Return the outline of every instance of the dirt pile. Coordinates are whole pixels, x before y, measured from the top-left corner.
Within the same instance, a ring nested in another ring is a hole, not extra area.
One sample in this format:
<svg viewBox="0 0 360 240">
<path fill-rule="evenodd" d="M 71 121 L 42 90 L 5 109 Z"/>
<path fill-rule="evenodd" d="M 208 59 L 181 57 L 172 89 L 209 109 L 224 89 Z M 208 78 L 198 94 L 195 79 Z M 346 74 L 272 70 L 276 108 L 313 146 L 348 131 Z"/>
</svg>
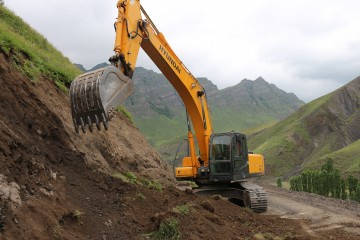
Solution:
<svg viewBox="0 0 360 240">
<path fill-rule="evenodd" d="M 45 79 L 33 82 L 18 73 L 13 65 L 9 64 L 4 56 L 0 54 L 0 82 L 1 86 L 0 103 L 0 182 L 1 212 L 5 214 L 6 218 L 0 218 L 0 229 L 6 233 L 13 231 L 17 232 L 23 228 L 28 230 L 33 228 L 41 236 L 49 230 L 49 225 L 57 221 L 57 217 L 68 211 L 71 198 L 67 193 L 72 179 L 83 178 L 88 172 L 100 175 L 113 175 L 114 173 L 135 172 L 146 178 L 157 179 L 164 184 L 171 182 L 173 178 L 166 168 L 159 156 L 150 146 L 130 121 L 120 115 L 112 124 L 112 131 L 102 132 L 94 134 L 78 135 L 74 133 L 69 108 L 68 96 L 56 88 L 52 82 Z M 14 202 L 10 200 L 15 198 L 16 194 L 20 194 L 20 199 Z M 17 227 L 10 230 L 9 225 L 15 222 Z M 23 234 L 30 234 L 26 230 Z M 29 235 L 23 238 L 29 239 Z"/>
<path fill-rule="evenodd" d="M 0 239 L 146 239 L 166 233 L 171 234 L 174 238 L 189 239 L 310 239 L 310 235 L 302 229 L 300 223 L 293 220 L 288 220 L 273 216 L 257 215 L 218 197 L 212 198 L 198 197 L 178 190 L 171 186 L 174 179 L 157 154 L 148 144 L 135 126 L 120 114 L 111 124 L 111 131 L 89 134 L 74 134 L 70 113 L 68 96 L 56 88 L 52 82 L 46 79 L 33 82 L 18 73 L 13 65 L 9 64 L 6 58 L 0 54 L 0 208 Z M 157 179 L 165 188 L 154 187 L 149 179 Z"/>
</svg>

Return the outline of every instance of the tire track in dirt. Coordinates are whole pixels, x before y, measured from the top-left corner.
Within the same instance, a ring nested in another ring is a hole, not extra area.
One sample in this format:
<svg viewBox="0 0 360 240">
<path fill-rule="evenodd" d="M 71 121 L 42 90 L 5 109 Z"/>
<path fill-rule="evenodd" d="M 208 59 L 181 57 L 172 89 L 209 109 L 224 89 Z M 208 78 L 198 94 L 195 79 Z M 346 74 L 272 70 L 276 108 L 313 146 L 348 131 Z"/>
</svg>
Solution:
<svg viewBox="0 0 360 240">
<path fill-rule="evenodd" d="M 313 194 L 302 192 L 296 192 L 277 188 L 273 186 L 264 186 L 268 194 L 268 212 L 265 214 L 277 215 L 287 219 L 300 219 L 304 230 L 314 237 L 321 231 L 342 230 L 352 236 L 357 236 L 360 240 L 360 204 L 350 201 L 346 201 L 338 199 L 328 198 Z"/>
</svg>

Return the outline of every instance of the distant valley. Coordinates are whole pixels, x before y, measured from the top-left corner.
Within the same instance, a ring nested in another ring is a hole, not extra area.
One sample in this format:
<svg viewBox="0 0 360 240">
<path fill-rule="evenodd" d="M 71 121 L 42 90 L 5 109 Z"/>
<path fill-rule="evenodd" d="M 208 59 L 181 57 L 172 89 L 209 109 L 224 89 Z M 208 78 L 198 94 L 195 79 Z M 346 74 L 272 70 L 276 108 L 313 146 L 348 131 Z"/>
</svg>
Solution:
<svg viewBox="0 0 360 240">
<path fill-rule="evenodd" d="M 270 123 L 274 123 L 284 118 L 302 106 L 304 102 L 298 99 L 295 94 L 286 92 L 267 82 L 260 77 L 255 80 L 242 79 L 237 85 L 220 90 L 208 78 L 196 78 L 205 88 L 209 104 L 211 110 L 214 132 L 237 131 L 243 132 L 246 130 L 263 126 Z M 162 74 L 139 67 L 137 67 L 134 74 L 133 79 L 135 88 L 133 94 L 126 101 L 124 105 L 131 113 L 134 119 L 136 126 L 143 132 L 150 143 L 168 160 L 173 159 L 177 145 L 187 132 L 185 108 L 179 96 L 172 86 Z M 92 70 L 106 66 L 106 63 L 95 66 Z"/>
</svg>

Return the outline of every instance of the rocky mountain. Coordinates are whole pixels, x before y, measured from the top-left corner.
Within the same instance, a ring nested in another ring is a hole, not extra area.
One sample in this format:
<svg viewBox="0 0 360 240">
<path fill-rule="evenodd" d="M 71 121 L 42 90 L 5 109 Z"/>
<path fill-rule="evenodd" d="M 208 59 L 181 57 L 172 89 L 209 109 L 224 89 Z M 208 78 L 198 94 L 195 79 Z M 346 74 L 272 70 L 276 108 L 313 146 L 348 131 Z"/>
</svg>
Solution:
<svg viewBox="0 0 360 240">
<path fill-rule="evenodd" d="M 78 68 L 80 71 L 85 72 L 93 71 L 98 69 L 101 68 L 111 65 L 105 62 L 102 63 L 98 64 L 93 67 L 90 69 L 86 69 L 82 64 L 74 63 L 74 66 Z"/>
<path fill-rule="evenodd" d="M 284 92 L 274 85 L 267 82 L 261 77 L 253 81 L 245 79 L 235 86 L 220 90 L 211 81 L 206 78 L 198 78 L 198 80 L 204 87 L 207 94 L 215 132 L 221 132 L 234 130 L 239 131 L 258 126 L 281 119 L 285 117 L 300 107 L 304 103 L 293 94 Z M 163 75 L 150 70 L 139 67 L 137 67 L 133 77 L 135 88 L 133 95 L 129 97 L 125 103 L 126 108 L 132 113 L 136 124 L 145 135 L 150 143 L 165 155 L 169 154 L 160 146 L 165 144 L 167 149 L 169 149 L 169 142 L 178 142 L 186 133 L 186 118 L 184 106 L 179 96 L 172 86 Z M 169 153 L 172 157 L 173 153 Z"/>
<path fill-rule="evenodd" d="M 81 72 L 86 72 L 87 71 L 83 65 L 81 64 L 74 63 L 73 65 L 78 68 Z"/>
<path fill-rule="evenodd" d="M 287 93 L 279 89 L 273 84 L 267 82 L 260 77 L 253 81 L 245 79 L 235 86 L 220 90 L 211 81 L 206 78 L 198 78 L 198 80 L 204 87 L 207 94 L 210 107 L 215 115 L 220 115 L 219 109 L 226 109 L 238 115 L 257 114 L 266 116 L 266 118 L 280 119 L 288 115 L 305 103 L 300 100 L 292 93 Z M 136 118 L 147 119 L 159 115 L 163 115 L 171 119 L 174 116 L 181 114 L 180 111 L 184 107 L 177 93 L 163 75 L 143 68 L 136 68 L 134 76 L 135 89 L 134 93 L 126 103 L 126 105 Z M 254 126 L 258 123 L 248 123 L 244 127 Z M 223 125 L 218 121 L 218 128 Z"/>
<path fill-rule="evenodd" d="M 295 94 L 286 92 L 267 82 L 260 76 L 257 80 L 242 79 L 237 85 L 220 90 L 208 78 L 198 78 L 198 80 L 205 88 L 212 115 L 213 124 L 216 132 L 233 130 L 242 131 L 284 118 L 304 104 L 304 102 L 298 99 Z M 141 67 L 137 67 L 134 74 L 133 79 L 135 88 L 133 94 L 129 97 L 125 103 L 126 108 L 132 113 L 136 124 L 147 137 L 150 142 L 156 146 L 163 142 L 183 135 L 186 128 L 186 123 L 185 108 L 180 97 L 164 75 Z M 108 63 L 101 63 L 86 71 L 91 71 L 100 68 L 108 66 Z M 80 64 L 79 68 L 84 69 Z"/>
<path fill-rule="evenodd" d="M 280 175 L 289 176 L 305 169 L 317 168 L 323 164 L 329 159 L 333 160 L 335 166 L 345 175 L 352 174 L 360 176 L 360 126 L 360 76 L 349 83 L 337 90 L 331 93 L 313 101 L 299 108 L 297 111 L 275 125 L 253 135 L 250 141 L 250 145 L 257 151 L 265 155 L 267 160 L 267 172 L 272 175 Z"/>
</svg>

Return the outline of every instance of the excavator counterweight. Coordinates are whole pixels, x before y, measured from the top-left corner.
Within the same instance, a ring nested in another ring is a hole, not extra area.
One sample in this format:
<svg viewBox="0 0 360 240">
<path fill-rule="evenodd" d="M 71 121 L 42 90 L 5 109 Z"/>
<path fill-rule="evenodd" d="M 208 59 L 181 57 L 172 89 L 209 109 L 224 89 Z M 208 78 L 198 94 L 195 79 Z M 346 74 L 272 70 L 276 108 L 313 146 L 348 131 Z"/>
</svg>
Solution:
<svg viewBox="0 0 360 240">
<path fill-rule="evenodd" d="M 79 75 L 72 83 L 70 89 L 70 95 L 72 115 L 76 132 L 79 132 L 80 126 L 84 133 L 88 127 L 92 133 L 94 124 L 99 131 L 101 128 L 101 122 L 106 130 L 108 129 L 108 122 L 113 118 L 115 109 L 133 92 L 133 83 L 130 78 L 126 76 L 117 68 L 113 66 L 110 66 Z"/>
</svg>

